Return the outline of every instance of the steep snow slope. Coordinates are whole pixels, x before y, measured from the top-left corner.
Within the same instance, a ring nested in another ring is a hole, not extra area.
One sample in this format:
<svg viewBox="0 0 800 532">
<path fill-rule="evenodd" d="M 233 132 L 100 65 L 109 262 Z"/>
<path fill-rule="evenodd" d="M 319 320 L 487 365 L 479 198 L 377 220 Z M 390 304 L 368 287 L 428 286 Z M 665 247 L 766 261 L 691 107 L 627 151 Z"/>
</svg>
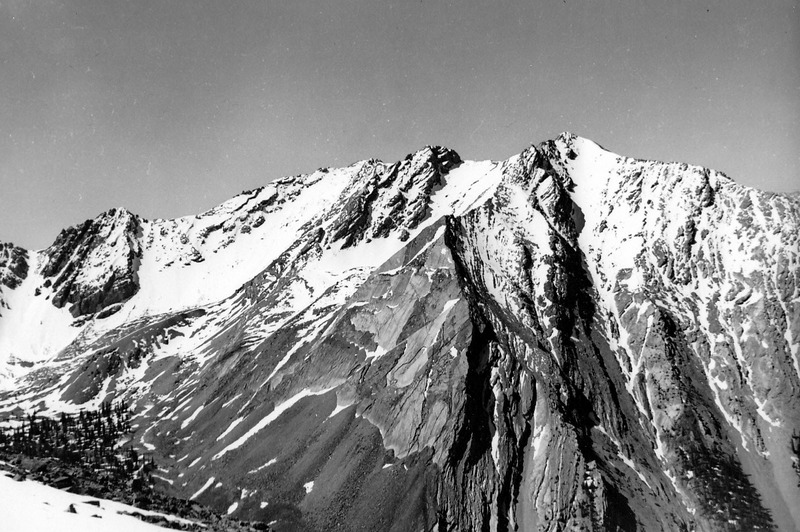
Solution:
<svg viewBox="0 0 800 532">
<path fill-rule="evenodd" d="M 430 146 L 392 165 L 372 160 L 282 181 L 239 196 L 200 216 L 150 222 L 118 209 L 63 233 L 52 247 L 36 253 L 5 245 L 0 266 L 0 354 L 12 393 L 0 398 L 0 409 L 77 409 L 115 396 L 134 402 L 139 445 L 155 453 L 168 471 L 164 489 L 291 530 L 528 529 L 714 530 L 793 529 L 799 525 L 800 335 L 799 199 L 747 189 L 711 169 L 623 158 L 567 133 L 502 162 L 464 162 L 454 151 Z"/>
<path fill-rule="evenodd" d="M 318 213 L 325 204 L 337 196 L 359 170 L 360 163 L 340 170 L 320 171 L 310 175 L 279 180 L 261 189 L 244 193 L 201 215 L 173 220 L 145 221 L 123 209 L 113 209 L 77 227 L 65 230 L 50 248 L 29 254 L 31 266 L 16 286 L 4 283 L 0 288 L 6 310 L 0 325 L 0 360 L 35 362 L 51 359 L 82 334 L 88 337 L 84 343 L 126 322 L 164 313 L 189 309 L 225 298 L 268 265 L 298 237 L 300 228 Z M 253 247 L 259 247 L 259 253 L 251 253 Z"/>
</svg>

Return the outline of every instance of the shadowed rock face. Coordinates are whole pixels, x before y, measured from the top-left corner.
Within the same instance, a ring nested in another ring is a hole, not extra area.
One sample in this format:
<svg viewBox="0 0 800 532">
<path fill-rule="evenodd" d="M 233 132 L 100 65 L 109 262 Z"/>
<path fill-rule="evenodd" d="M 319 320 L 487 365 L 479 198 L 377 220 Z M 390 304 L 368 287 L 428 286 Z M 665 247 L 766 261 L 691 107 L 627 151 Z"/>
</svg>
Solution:
<svg viewBox="0 0 800 532">
<path fill-rule="evenodd" d="M 128 299 L 138 291 L 137 260 L 141 252 L 137 235 L 140 231 L 140 219 L 123 209 L 112 209 L 96 219 L 87 221 L 79 226 L 63 230 L 53 244 L 45 250 L 45 262 L 40 272 L 45 279 L 44 287 L 52 289 L 52 304 L 59 308 L 69 304 L 71 313 L 75 318 L 100 311 L 111 305 Z"/>
<path fill-rule="evenodd" d="M 2 243 L 0 246 L 0 286 L 13 290 L 18 287 L 27 276 L 29 267 L 28 262 L 28 251 L 8 243 Z M 0 293 L 0 317 L 7 306 Z"/>
<path fill-rule="evenodd" d="M 72 303 L 75 333 L 58 346 L 58 356 L 37 365 L 12 383 L 20 395 L 0 399 L 2 409 L 39 406 L 54 410 L 120 396 L 134 402 L 137 444 L 156 455 L 165 490 L 286 530 L 790 530 L 800 526 L 800 443 L 800 273 L 798 244 L 800 203 L 795 197 L 751 191 L 708 169 L 621 158 L 584 139 L 565 134 L 501 163 L 463 161 L 451 150 L 430 146 L 392 165 L 373 160 L 277 182 L 274 188 L 248 192 L 194 219 L 150 222 L 114 211 L 63 233 L 35 267 L 2 293 L 51 279 L 54 306 Z M 172 307 L 150 286 L 169 286 L 175 282 Z M 86 266 L 109 257 L 115 266 L 101 271 Z M 249 272 L 240 284 L 228 280 L 241 271 Z M 233 287 L 228 294 L 208 282 Z"/>
<path fill-rule="evenodd" d="M 17 288 L 26 277 L 28 272 L 27 251 L 12 244 L 0 244 L 0 284 L 11 289 Z"/>
</svg>

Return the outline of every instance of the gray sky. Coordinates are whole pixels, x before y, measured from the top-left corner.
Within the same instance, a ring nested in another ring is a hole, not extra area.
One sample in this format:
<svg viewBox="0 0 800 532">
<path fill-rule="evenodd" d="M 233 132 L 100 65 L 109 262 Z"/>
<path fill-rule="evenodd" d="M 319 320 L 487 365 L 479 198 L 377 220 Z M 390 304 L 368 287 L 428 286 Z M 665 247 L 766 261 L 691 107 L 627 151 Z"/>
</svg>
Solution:
<svg viewBox="0 0 800 532">
<path fill-rule="evenodd" d="M 695 163 L 722 170 L 739 182 L 774 192 L 800 189 L 800 11 L 797 0 L 654 1 L 631 0 L 409 1 L 330 0 L 324 1 L 0 0 L 0 239 L 30 248 L 49 246 L 61 228 L 81 222 L 113 206 L 125 206 L 148 219 L 198 213 L 246 189 L 255 188 L 275 178 L 375 157 L 391 162 L 429 143 L 449 146 L 468 159 L 503 159 L 565 130 L 590 138 L 611 150 L 628 156 Z"/>
</svg>

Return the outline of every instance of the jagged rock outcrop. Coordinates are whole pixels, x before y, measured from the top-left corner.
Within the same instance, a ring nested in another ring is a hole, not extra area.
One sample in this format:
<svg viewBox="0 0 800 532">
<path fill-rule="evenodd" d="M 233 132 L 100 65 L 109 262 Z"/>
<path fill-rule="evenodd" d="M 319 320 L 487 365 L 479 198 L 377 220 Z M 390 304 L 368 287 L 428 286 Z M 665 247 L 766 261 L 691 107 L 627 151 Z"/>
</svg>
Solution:
<svg viewBox="0 0 800 532">
<path fill-rule="evenodd" d="M 17 247 L 10 243 L 0 243 L 0 286 L 5 287 L 12 290 L 17 288 L 27 276 L 29 267 L 28 262 L 28 253 L 25 249 Z M 3 297 L 2 289 L 0 289 L 0 317 L 8 306 Z"/>
<path fill-rule="evenodd" d="M 76 317 L 98 312 L 114 304 L 127 300 L 138 291 L 138 260 L 141 253 L 138 237 L 141 230 L 139 219 L 125 209 L 112 209 L 93 220 L 89 220 L 78 226 L 63 230 L 54 243 L 46 251 L 41 273 L 45 280 L 41 288 L 52 290 L 52 304 L 59 308 L 69 304 L 71 314 Z"/>
<path fill-rule="evenodd" d="M 453 150 L 429 146 L 392 165 L 373 160 L 273 182 L 196 217 L 148 221 L 118 210 L 63 233 L 51 248 L 26 259 L 31 271 L 1 290 L 14 303 L 0 319 L 0 360 L 26 359 L 31 367 L 8 373 L 17 395 L 0 397 L 0 409 L 77 407 L 113 397 L 129 399 L 135 407 L 138 444 L 158 456 L 164 489 L 285 530 L 790 530 L 800 525 L 797 435 L 800 431 L 800 202 L 797 197 L 748 190 L 711 169 L 622 158 L 584 139 L 566 133 L 502 162 L 464 162 Z M 29 346 L 15 327 L 26 310 L 56 332 Z M 52 278 L 43 299 L 32 293 Z M 115 268 L 93 268 L 112 257 Z M 77 319 L 63 313 L 67 301 Z"/>
<path fill-rule="evenodd" d="M 16 289 L 27 276 L 28 270 L 28 255 L 27 251 L 12 244 L 4 243 L 0 245 L 0 284 L 11 289 Z"/>
</svg>

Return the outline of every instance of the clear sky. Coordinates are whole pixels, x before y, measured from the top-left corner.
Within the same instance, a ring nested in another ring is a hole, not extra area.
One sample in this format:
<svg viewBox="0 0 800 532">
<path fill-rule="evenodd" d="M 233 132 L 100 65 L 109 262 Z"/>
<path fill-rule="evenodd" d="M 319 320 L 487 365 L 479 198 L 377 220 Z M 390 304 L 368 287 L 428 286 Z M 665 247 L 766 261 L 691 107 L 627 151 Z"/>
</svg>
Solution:
<svg viewBox="0 0 800 532">
<path fill-rule="evenodd" d="M 0 239 L 33 249 L 48 246 L 63 227 L 76 224 L 114 206 L 125 206 L 148 219 L 199 213 L 246 189 L 263 185 L 275 178 L 375 157 L 391 162 L 430 143 L 448 146 L 467 159 L 503 159 L 565 130 L 587 137 L 618 153 L 636 157 L 690 162 L 722 170 L 739 182 L 772 191 L 800 190 L 800 9 L 796 0 L 645 1 L 641 0 L 450 1 L 288 0 L 0 0 Z"/>
</svg>

